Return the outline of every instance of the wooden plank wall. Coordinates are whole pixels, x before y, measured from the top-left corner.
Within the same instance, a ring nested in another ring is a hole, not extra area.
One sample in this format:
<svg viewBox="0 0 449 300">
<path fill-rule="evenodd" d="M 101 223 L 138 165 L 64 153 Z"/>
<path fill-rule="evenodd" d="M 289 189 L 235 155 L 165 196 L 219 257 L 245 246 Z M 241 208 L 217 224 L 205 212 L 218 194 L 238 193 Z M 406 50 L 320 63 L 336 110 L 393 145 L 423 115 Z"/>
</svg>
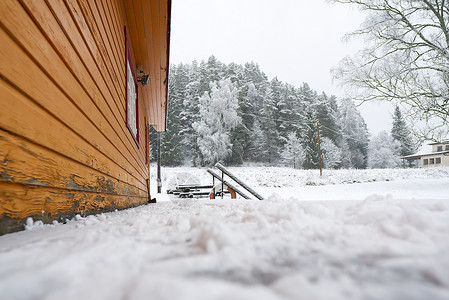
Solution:
<svg viewBox="0 0 449 300">
<path fill-rule="evenodd" d="M 0 223 L 0 234 L 21 230 L 28 216 L 48 222 L 55 220 L 62 221 L 77 214 L 85 215 L 102 211 L 109 211 L 146 203 L 149 199 L 147 184 L 149 170 L 145 157 L 145 113 L 140 113 L 140 149 L 136 144 L 126 126 L 125 38 L 124 27 L 129 25 L 122 0 L 0 0 Z M 145 101 L 139 101 L 139 112 L 148 112 Z M 139 98 L 144 98 L 139 91 Z"/>
<path fill-rule="evenodd" d="M 167 98 L 168 51 L 169 39 L 167 41 L 169 22 L 170 1 L 156 0 L 135 0 L 131 1 L 124 1 L 126 15 L 130 21 L 129 26 L 129 31 L 131 39 L 136 41 L 135 48 L 135 61 L 137 65 L 141 67 L 146 74 L 150 74 L 150 88 L 143 91 L 144 95 L 149 100 L 149 119 L 150 123 L 158 132 L 162 132 L 166 130 L 166 101 L 160 101 Z"/>
</svg>

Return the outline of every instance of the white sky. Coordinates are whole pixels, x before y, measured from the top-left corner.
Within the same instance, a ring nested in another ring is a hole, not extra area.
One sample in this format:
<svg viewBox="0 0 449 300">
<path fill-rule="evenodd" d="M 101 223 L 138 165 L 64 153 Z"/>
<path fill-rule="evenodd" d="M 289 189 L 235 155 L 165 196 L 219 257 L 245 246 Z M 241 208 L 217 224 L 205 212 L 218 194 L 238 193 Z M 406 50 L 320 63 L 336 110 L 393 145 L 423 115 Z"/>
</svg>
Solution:
<svg viewBox="0 0 449 300">
<path fill-rule="evenodd" d="M 205 60 L 211 55 L 225 63 L 235 62 L 241 64 L 250 61 L 257 62 L 270 79 L 276 76 L 280 80 L 299 87 L 304 81 L 320 93 L 324 92 L 341 97 L 345 95 L 344 90 L 332 83 L 330 71 L 343 58 L 354 53 L 363 46 L 361 41 L 342 42 L 343 35 L 357 29 L 364 19 L 363 15 L 357 10 L 347 5 L 337 4 L 330 4 L 323 0 L 172 0 L 172 12 L 170 60 L 174 64 Z M 390 131 L 392 109 L 389 105 L 373 104 L 363 104 L 360 108 L 371 133 L 375 134 L 382 130 Z"/>
</svg>

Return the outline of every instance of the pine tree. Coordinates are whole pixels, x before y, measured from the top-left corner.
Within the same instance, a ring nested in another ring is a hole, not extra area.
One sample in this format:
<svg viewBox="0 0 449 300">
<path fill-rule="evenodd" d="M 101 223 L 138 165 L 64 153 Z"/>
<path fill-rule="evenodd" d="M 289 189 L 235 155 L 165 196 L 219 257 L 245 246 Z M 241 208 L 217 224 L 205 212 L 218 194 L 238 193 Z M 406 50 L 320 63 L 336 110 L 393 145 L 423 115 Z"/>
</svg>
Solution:
<svg viewBox="0 0 449 300">
<path fill-rule="evenodd" d="M 265 134 L 261 127 L 261 123 L 257 118 L 254 122 L 252 130 L 250 134 L 251 138 L 249 142 L 248 151 L 248 157 L 250 161 L 259 162 L 263 162 L 267 160 L 268 154 L 268 150 L 266 146 L 267 145 L 266 138 Z"/>
<path fill-rule="evenodd" d="M 342 138 L 339 119 L 339 108 L 334 97 L 327 97 L 323 92 L 320 96 L 305 83 L 299 88 L 284 83 L 275 78 L 269 81 L 258 65 L 252 62 L 240 65 L 234 63 L 224 64 L 212 56 L 206 61 L 171 66 L 169 84 L 169 109 L 167 123 L 167 131 L 162 136 L 161 146 L 167 153 L 162 153 L 162 157 L 171 164 L 178 164 L 176 153 L 182 153 L 182 163 L 192 162 L 195 166 L 211 162 L 211 154 L 205 150 L 215 148 L 214 153 L 224 149 L 226 153 L 219 158 L 229 164 L 240 164 L 245 161 L 266 162 L 272 164 L 279 163 L 285 146 L 289 140 L 289 133 L 294 132 L 303 146 L 308 158 L 308 168 L 318 167 L 318 156 L 316 148 L 316 121 L 320 121 L 322 138 L 327 138 L 331 140 L 329 153 L 339 152 L 332 146 L 353 150 L 355 146 Z M 205 100 L 214 98 L 214 89 L 221 89 L 220 84 L 213 81 L 221 82 L 222 78 L 228 78 L 236 92 L 237 104 L 236 115 L 242 120 L 240 124 L 222 131 L 223 136 L 212 136 L 217 129 L 214 122 L 206 117 L 207 105 Z M 156 134 L 152 132 L 150 142 L 153 156 L 157 140 Z M 338 159 L 338 154 L 335 159 L 328 159 L 328 164 L 336 167 L 332 162 Z M 351 168 L 355 159 L 352 155 L 350 161 Z M 219 148 L 218 141 L 226 141 Z M 206 136 L 211 140 L 208 144 Z M 350 154 L 350 150 L 342 152 Z"/>
<path fill-rule="evenodd" d="M 279 158 L 279 146 L 278 148 L 279 135 L 276 124 L 276 106 L 273 97 L 271 88 L 267 87 L 265 91 L 264 100 L 260 113 L 263 126 L 264 134 L 265 146 L 267 150 L 267 155 L 264 160 L 270 163 L 276 162 Z"/>
<path fill-rule="evenodd" d="M 282 159 L 284 163 L 295 168 L 301 168 L 304 161 L 304 157 L 305 153 L 300 141 L 297 136 L 295 132 L 289 132 L 287 136 L 287 141 L 281 154 Z"/>
<path fill-rule="evenodd" d="M 209 82 L 213 82 L 218 81 L 225 78 L 224 69 L 224 67 L 222 63 L 216 59 L 214 55 L 211 55 L 208 60 L 206 64 L 207 65 L 206 70 L 208 75 L 207 78 Z"/>
<path fill-rule="evenodd" d="M 243 79 L 243 68 L 235 63 L 230 63 L 227 67 L 223 66 L 223 71 L 225 76 L 230 79 L 238 91 L 238 106 L 237 113 L 241 120 L 242 118 L 242 123 L 231 129 L 230 136 L 231 136 L 232 152 L 226 163 L 232 165 L 241 165 L 243 162 L 245 154 L 245 150 L 247 149 L 249 141 L 249 130 L 252 126 L 252 120 L 248 120 L 251 112 L 252 105 L 248 102 L 247 95 L 247 89 L 246 80 Z"/>
<path fill-rule="evenodd" d="M 394 140 L 399 142 L 400 146 L 400 155 L 405 156 L 413 154 L 415 150 L 412 137 L 411 138 L 411 133 L 402 117 L 401 111 L 398 106 L 396 106 L 393 118 L 393 123 L 391 131 L 391 134 Z"/>
<path fill-rule="evenodd" d="M 151 126 L 149 126 L 149 154 L 150 162 L 152 162 L 157 160 L 157 143 L 158 135 L 156 130 Z"/>
<path fill-rule="evenodd" d="M 332 140 L 335 145 L 340 141 L 341 137 L 341 133 L 338 124 L 337 108 L 336 101 L 334 96 L 329 97 L 323 92 L 317 99 L 316 109 L 317 111 L 317 118 L 320 125 L 320 133 L 322 137 L 326 137 Z"/>
<path fill-rule="evenodd" d="M 241 156 L 242 160 L 251 160 L 252 153 L 250 152 L 256 149 L 252 147 L 253 137 L 251 132 L 254 127 L 255 116 L 253 103 L 257 103 L 258 93 L 254 84 L 250 81 L 245 83 L 239 94 L 239 115 L 242 119 L 242 124 L 238 126 L 235 130 L 240 132 L 236 136 L 237 139 L 233 142 L 234 145 L 238 144 L 241 145 L 242 151 Z M 240 151 L 240 146 L 233 148 L 233 151 Z"/>
<path fill-rule="evenodd" d="M 244 151 L 247 145 L 247 133 L 246 129 L 243 124 L 240 124 L 230 131 L 230 142 L 232 146 L 231 153 L 230 157 L 225 161 L 227 164 L 234 165 L 240 165 L 243 163 L 243 159 Z"/>
<path fill-rule="evenodd" d="M 340 125 L 342 133 L 342 168 L 351 168 L 364 169 L 367 167 L 368 149 L 368 144 L 369 142 L 367 126 L 364 120 L 358 111 L 352 100 L 348 99 L 342 99 L 340 107 Z"/>
<path fill-rule="evenodd" d="M 319 168 L 319 159 L 318 142 L 317 123 L 316 114 L 314 110 L 312 105 L 308 105 L 305 112 L 305 129 L 303 132 L 303 141 L 305 156 L 303 166 L 306 169 L 315 169 Z"/>
<path fill-rule="evenodd" d="M 170 109 L 167 120 L 167 127 L 165 132 L 161 134 L 161 164 L 163 165 L 174 166 L 179 165 L 183 162 L 182 151 L 182 138 L 180 134 L 181 130 L 181 121 L 179 117 L 183 109 L 183 105 L 182 101 L 185 96 L 185 87 L 188 80 L 186 72 L 187 72 L 186 67 L 181 64 L 176 68 L 171 69 L 177 76 L 173 77 L 176 79 L 169 82 L 168 91 L 169 89 L 168 105 Z"/>
<path fill-rule="evenodd" d="M 199 150 L 197 145 L 196 136 L 193 127 L 193 123 L 197 121 L 199 116 L 199 110 L 200 86 L 201 86 L 200 79 L 200 68 L 195 60 L 190 66 L 188 74 L 188 82 L 186 88 L 185 97 L 183 101 L 183 110 L 180 114 L 182 128 L 180 134 L 182 137 L 183 151 L 186 161 L 190 161 L 193 165 L 197 165 L 197 160 L 199 156 Z"/>
</svg>

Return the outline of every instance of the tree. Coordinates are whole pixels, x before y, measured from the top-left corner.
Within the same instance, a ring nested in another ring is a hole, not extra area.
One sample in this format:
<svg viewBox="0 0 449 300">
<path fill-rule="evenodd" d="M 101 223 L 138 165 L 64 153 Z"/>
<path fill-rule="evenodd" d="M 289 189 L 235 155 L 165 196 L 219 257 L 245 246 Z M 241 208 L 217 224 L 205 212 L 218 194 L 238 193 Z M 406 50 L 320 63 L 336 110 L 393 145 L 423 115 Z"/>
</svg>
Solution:
<svg viewBox="0 0 449 300">
<path fill-rule="evenodd" d="M 263 101 L 263 105 L 260 111 L 261 119 L 263 123 L 264 137 L 267 156 L 266 155 L 265 161 L 272 163 L 276 162 L 279 157 L 279 133 L 276 126 L 276 113 L 277 111 L 271 88 L 268 86 L 265 91 Z"/>
<path fill-rule="evenodd" d="M 281 151 L 281 156 L 283 161 L 294 168 L 299 168 L 303 165 L 304 159 L 304 150 L 299 139 L 298 138 L 295 132 L 289 132 L 287 136 L 287 141 L 282 152 Z"/>
<path fill-rule="evenodd" d="M 398 106 L 396 106 L 395 111 L 393 117 L 393 123 L 391 132 L 392 138 L 400 144 L 400 155 L 403 156 L 414 154 L 415 150 L 410 132 L 404 120 L 403 120 L 401 112 Z"/>
<path fill-rule="evenodd" d="M 200 70 L 196 61 L 193 61 L 189 67 L 188 78 L 188 82 L 185 87 L 185 94 L 182 100 L 183 108 L 179 116 L 173 116 L 181 118 L 181 129 L 179 133 L 182 137 L 183 153 L 185 161 L 192 161 L 194 166 L 199 152 L 196 141 L 196 136 L 192 126 L 195 121 L 196 123 L 199 113 L 198 105 L 200 96 Z M 170 73 L 170 80 L 175 80 L 179 73 Z M 169 119 L 171 116 L 169 113 Z"/>
<path fill-rule="evenodd" d="M 338 120 L 337 111 L 337 106 L 335 96 L 328 97 L 324 92 L 317 98 L 316 110 L 317 112 L 317 118 L 319 122 L 320 126 L 320 134 L 322 137 L 326 137 L 332 140 L 335 145 L 340 141 L 341 137 L 341 133 L 338 125 L 337 118 Z"/>
<path fill-rule="evenodd" d="M 181 164 L 184 160 L 184 156 L 182 155 L 181 142 L 181 138 L 179 134 L 180 128 L 179 121 L 175 118 L 168 118 L 167 123 L 167 130 L 161 134 L 161 164 L 167 166 L 176 166 Z M 172 114 L 179 115 L 180 110 L 179 105 L 175 105 L 175 103 L 169 103 L 171 110 Z"/>
<path fill-rule="evenodd" d="M 239 124 L 241 123 L 241 118 L 237 115 L 238 101 L 237 97 L 238 91 L 230 79 L 223 79 L 217 83 L 212 81 L 210 95 L 206 92 L 199 100 L 199 120 L 192 125 L 198 135 L 197 141 L 201 156 L 203 165 L 210 163 L 213 164 L 221 160 L 226 159 L 231 152 L 232 148 L 230 141 L 230 131 Z"/>
<path fill-rule="evenodd" d="M 401 160 L 399 156 L 400 152 L 400 144 L 397 140 L 396 142 L 387 132 L 383 131 L 376 136 L 372 138 L 369 145 L 368 168 L 397 168 L 401 166 Z"/>
<path fill-rule="evenodd" d="M 299 89 L 276 78 L 269 80 L 256 63 L 247 63 L 243 66 L 235 63 L 224 64 L 212 56 L 206 62 L 171 65 L 168 92 L 170 109 L 167 118 L 167 131 L 161 135 L 162 160 L 166 164 L 191 163 L 195 166 L 207 164 L 217 159 L 229 164 L 237 165 L 245 161 L 250 161 L 274 164 L 279 163 L 290 132 L 294 132 L 306 150 L 308 159 L 314 165 L 309 167 L 318 167 L 316 125 L 317 118 L 320 124 L 322 137 L 328 137 L 336 147 L 342 147 L 338 108 L 335 96 L 328 97 L 323 92 L 320 96 L 304 82 Z M 232 85 L 231 90 L 236 90 L 237 108 L 229 110 L 236 113 L 241 122 L 233 127 L 219 129 L 216 120 L 222 121 L 220 115 L 209 106 L 222 87 L 220 83 L 222 78 L 228 78 Z M 158 134 L 151 131 L 151 154 L 154 156 Z M 220 152 L 219 158 L 209 158 Z M 219 147 L 218 141 L 222 142 Z"/>
<path fill-rule="evenodd" d="M 338 68 L 333 70 L 334 77 L 342 83 L 355 87 L 357 99 L 364 101 L 383 100 L 400 103 L 407 108 L 406 115 L 411 120 L 421 120 L 414 125 L 414 134 L 423 139 L 440 140 L 449 134 L 449 1 L 441 0 L 333 0 L 334 2 L 354 4 L 368 13 L 362 28 L 351 35 L 362 35 L 365 39 L 365 48 L 353 57 L 342 60 Z"/>
<path fill-rule="evenodd" d="M 303 165 L 304 169 L 315 169 L 319 168 L 319 159 L 318 142 L 317 121 L 315 112 L 313 109 L 312 105 L 307 105 L 305 113 L 305 128 L 302 134 L 303 138 L 303 143 L 305 155 Z"/>
<path fill-rule="evenodd" d="M 342 150 L 337 146 L 334 143 L 331 139 L 327 137 L 323 137 L 321 140 L 321 145 L 324 168 L 333 169 L 337 168 L 341 165 L 342 159 Z"/>
<path fill-rule="evenodd" d="M 363 169 L 367 167 L 368 143 L 369 141 L 367 127 L 363 119 L 352 100 L 348 99 L 342 99 L 340 107 L 340 125 L 342 132 L 342 167 L 347 168 L 352 168 Z"/>
<path fill-rule="evenodd" d="M 230 142 L 232 145 L 231 151 L 232 150 L 231 154 L 226 161 L 227 164 L 236 165 L 240 165 L 243 163 L 243 159 L 244 151 L 246 147 L 247 141 L 246 127 L 242 124 L 238 124 L 230 133 Z"/>
<path fill-rule="evenodd" d="M 187 72 L 187 66 L 180 63 L 177 67 L 173 66 L 170 71 L 176 75 L 173 80 L 169 82 L 168 92 L 169 90 L 168 104 L 170 108 L 169 114 L 171 114 L 176 117 L 167 117 L 167 127 L 165 132 L 161 134 L 161 163 L 164 165 L 174 166 L 179 165 L 183 162 L 184 158 L 181 154 L 182 152 L 182 136 L 179 134 L 182 128 L 180 116 L 183 110 L 183 100 L 185 96 L 185 87 L 188 81 Z"/>
</svg>

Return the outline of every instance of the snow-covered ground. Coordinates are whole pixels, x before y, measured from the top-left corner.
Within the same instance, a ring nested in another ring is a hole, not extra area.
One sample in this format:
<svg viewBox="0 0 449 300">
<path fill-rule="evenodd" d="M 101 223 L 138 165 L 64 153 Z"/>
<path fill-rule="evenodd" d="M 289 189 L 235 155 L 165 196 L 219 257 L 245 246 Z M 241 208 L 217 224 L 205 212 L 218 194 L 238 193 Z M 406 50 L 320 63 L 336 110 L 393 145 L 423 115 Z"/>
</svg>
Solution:
<svg viewBox="0 0 449 300">
<path fill-rule="evenodd" d="M 26 231 L 0 236 L 0 299 L 288 299 L 449 299 L 449 168 L 403 170 L 325 170 L 322 177 L 315 171 L 294 170 L 285 168 L 243 167 L 230 169 L 268 199 L 263 201 L 194 199 L 165 201 L 119 212 L 76 218 L 66 224 L 43 225 L 30 221 Z M 211 183 L 205 169 L 181 168 L 162 168 L 164 189 L 177 178 L 192 176 L 202 183 Z M 168 200 L 166 196 L 158 195 L 159 200 Z"/>
</svg>

